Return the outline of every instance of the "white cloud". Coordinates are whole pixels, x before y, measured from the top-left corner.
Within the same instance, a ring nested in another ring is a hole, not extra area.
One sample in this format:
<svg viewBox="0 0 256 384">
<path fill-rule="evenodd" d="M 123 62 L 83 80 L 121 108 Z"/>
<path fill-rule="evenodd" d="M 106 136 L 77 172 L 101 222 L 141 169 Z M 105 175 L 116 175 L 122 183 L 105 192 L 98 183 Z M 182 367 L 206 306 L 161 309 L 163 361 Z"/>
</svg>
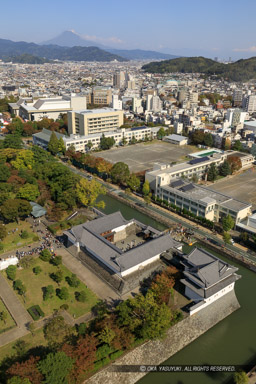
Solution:
<svg viewBox="0 0 256 384">
<path fill-rule="evenodd" d="M 232 50 L 235 52 L 256 52 L 256 46 L 251 46 L 253 47 L 245 48 L 236 48 Z"/>
<path fill-rule="evenodd" d="M 105 38 L 93 35 L 92 36 L 88 35 L 81 35 L 82 38 L 88 40 L 94 41 L 96 42 L 107 43 L 122 44 L 123 42 L 122 40 L 116 37 L 109 37 Z"/>
</svg>

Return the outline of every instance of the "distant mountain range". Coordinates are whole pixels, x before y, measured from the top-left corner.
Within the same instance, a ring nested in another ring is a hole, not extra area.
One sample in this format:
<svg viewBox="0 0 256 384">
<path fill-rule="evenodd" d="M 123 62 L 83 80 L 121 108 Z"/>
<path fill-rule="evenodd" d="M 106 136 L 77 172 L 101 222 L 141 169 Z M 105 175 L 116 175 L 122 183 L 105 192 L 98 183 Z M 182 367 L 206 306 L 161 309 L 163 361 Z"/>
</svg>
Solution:
<svg viewBox="0 0 256 384">
<path fill-rule="evenodd" d="M 72 47 L 77 46 L 84 47 L 95 46 L 113 54 L 117 55 L 129 60 L 164 60 L 171 59 L 179 57 L 177 56 L 158 52 L 154 51 L 141 50 L 141 49 L 132 50 L 116 49 L 108 47 L 94 41 L 89 40 L 80 35 L 73 31 L 65 31 L 54 38 L 44 42 L 41 44 L 47 45 L 51 44 L 60 46 L 65 47 Z"/>
<path fill-rule="evenodd" d="M 40 64 L 49 63 L 53 61 L 44 58 L 28 54 L 24 53 L 25 54 L 17 55 L 19 56 L 6 57 L 2 60 L 5 62 L 19 63 L 34 64 Z"/>
<path fill-rule="evenodd" d="M 201 57 L 190 57 L 188 58 L 178 58 L 171 60 L 167 60 L 159 62 L 152 62 L 143 66 L 142 69 L 149 73 L 173 73 L 177 72 L 186 73 L 201 73 L 207 75 L 215 75 L 221 78 L 231 81 L 248 81 L 252 79 L 256 79 L 256 56 L 248 59 L 242 59 L 232 63 L 228 64 L 223 64 L 207 58 Z"/>
<path fill-rule="evenodd" d="M 71 47 L 63 47 L 56 45 L 39 45 L 34 43 L 20 42 L 14 42 L 10 40 L 0 39 L 0 59 L 4 60 L 8 58 L 15 57 L 21 55 L 27 54 L 43 58 L 50 60 L 60 60 L 83 61 L 91 61 L 108 62 L 116 60 L 121 62 L 123 61 L 127 61 L 127 59 L 112 53 L 103 50 L 99 48 L 94 46 L 86 47 L 77 46 Z"/>
</svg>

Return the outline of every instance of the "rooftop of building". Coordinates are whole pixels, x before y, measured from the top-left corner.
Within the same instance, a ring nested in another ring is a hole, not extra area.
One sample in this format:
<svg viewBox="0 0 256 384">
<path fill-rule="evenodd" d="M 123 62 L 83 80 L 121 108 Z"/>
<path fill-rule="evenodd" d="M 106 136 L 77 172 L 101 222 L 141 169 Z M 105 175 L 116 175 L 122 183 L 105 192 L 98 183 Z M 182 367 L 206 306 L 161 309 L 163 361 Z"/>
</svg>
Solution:
<svg viewBox="0 0 256 384">
<path fill-rule="evenodd" d="M 103 108 L 83 110 L 78 110 L 72 111 L 78 114 L 100 114 L 114 112 L 122 112 L 120 111 L 119 110 L 107 107 Z"/>
<path fill-rule="evenodd" d="M 183 261 L 182 263 L 185 267 L 184 276 L 186 278 L 180 281 L 201 296 L 206 297 L 206 298 L 216 293 L 228 285 L 241 278 L 235 273 L 239 269 L 223 261 L 204 249 L 195 248 L 187 255 L 182 256 Z"/>
<path fill-rule="evenodd" d="M 175 134 L 172 134 L 164 137 L 165 141 L 167 139 L 177 141 L 181 142 L 179 141 L 187 140 L 188 138 L 184 136 Z"/>
<path fill-rule="evenodd" d="M 50 139 L 51 135 L 53 132 L 53 131 L 42 128 L 44 129 L 40 132 L 33 134 L 33 137 L 35 137 L 48 142 Z M 61 138 L 63 138 L 63 140 L 66 136 L 63 134 L 59 133 L 55 131 L 54 132 L 59 140 Z"/>
<path fill-rule="evenodd" d="M 149 226 L 145 225 L 134 219 L 130 220 L 126 220 L 119 211 L 114 213 L 74 227 L 64 233 L 75 242 L 79 242 L 81 248 L 87 249 L 97 255 L 113 268 L 121 272 L 129 269 L 143 262 L 172 248 L 180 248 L 181 244 L 172 239 L 169 234 L 164 234 Z M 127 235 L 122 241 L 112 242 L 106 239 L 118 228 L 130 225 L 136 225 L 136 233 Z"/>
<path fill-rule="evenodd" d="M 197 201 L 201 204 L 206 206 L 217 203 L 222 206 L 221 207 L 232 210 L 237 212 L 243 209 L 245 209 L 251 206 L 251 204 L 234 199 L 231 197 L 210 189 L 210 188 L 187 181 L 181 179 L 177 179 L 168 185 L 162 187 L 163 190 L 174 192 L 178 192 L 178 194 L 187 198 L 191 198 L 192 200 Z"/>
</svg>

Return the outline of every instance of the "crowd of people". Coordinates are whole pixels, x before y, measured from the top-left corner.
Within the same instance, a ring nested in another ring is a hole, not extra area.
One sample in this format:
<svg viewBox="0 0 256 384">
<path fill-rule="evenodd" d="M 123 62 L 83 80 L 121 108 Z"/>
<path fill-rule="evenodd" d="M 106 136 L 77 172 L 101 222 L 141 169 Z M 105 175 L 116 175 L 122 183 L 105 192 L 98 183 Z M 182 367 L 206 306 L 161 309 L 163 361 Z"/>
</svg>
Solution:
<svg viewBox="0 0 256 384">
<path fill-rule="evenodd" d="M 40 239 L 40 245 L 37 246 L 32 248 L 32 246 L 26 246 L 27 250 L 17 250 L 16 252 L 16 256 L 19 260 L 23 257 L 28 255 L 39 254 L 40 254 L 42 250 L 47 249 L 49 249 L 54 255 L 56 249 L 61 248 L 62 245 L 61 242 L 52 235 L 51 232 L 46 229 L 42 230 L 41 229 L 37 229 L 36 233 L 37 232 Z M 34 221 L 33 227 L 37 227 L 40 225 L 40 221 L 39 223 Z"/>
</svg>

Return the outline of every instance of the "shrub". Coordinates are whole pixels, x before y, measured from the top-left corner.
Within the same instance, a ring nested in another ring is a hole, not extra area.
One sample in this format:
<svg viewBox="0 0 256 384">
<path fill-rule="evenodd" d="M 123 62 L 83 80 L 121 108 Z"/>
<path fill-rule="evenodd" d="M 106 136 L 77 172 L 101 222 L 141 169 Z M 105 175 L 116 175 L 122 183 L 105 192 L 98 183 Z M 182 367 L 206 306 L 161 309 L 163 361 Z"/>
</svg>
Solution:
<svg viewBox="0 0 256 384">
<path fill-rule="evenodd" d="M 56 266 L 58 266 L 62 264 L 62 256 L 55 256 L 55 257 L 51 259 L 51 263 Z"/>
<path fill-rule="evenodd" d="M 35 242 L 39 241 L 39 237 L 37 236 L 33 236 L 33 241 Z"/>
<path fill-rule="evenodd" d="M 40 259 L 46 262 L 49 262 L 51 259 L 51 253 L 48 249 L 44 249 L 40 254 Z"/>
<path fill-rule="evenodd" d="M 40 319 L 40 317 L 44 317 L 45 316 L 44 313 L 39 306 L 40 305 L 36 305 L 31 307 L 28 309 L 29 314 L 30 314 L 34 321 L 36 321 Z"/>
<path fill-rule="evenodd" d="M 113 352 L 113 348 L 112 348 L 107 344 L 105 344 L 101 346 L 97 349 L 96 354 L 97 360 L 101 360 L 106 357 L 107 357 Z"/>
<path fill-rule="evenodd" d="M 43 287 L 43 299 L 44 301 L 48 300 L 48 299 L 53 297 L 54 293 L 54 289 L 52 285 L 47 285 L 49 286 Z"/>
<path fill-rule="evenodd" d="M 67 283 L 72 287 L 78 287 L 80 283 L 79 279 L 77 278 L 76 274 L 72 274 L 71 276 L 67 276 L 66 279 Z"/>
<path fill-rule="evenodd" d="M 27 239 L 29 237 L 29 233 L 25 230 L 23 232 L 22 230 L 20 237 L 23 239 Z"/>
<path fill-rule="evenodd" d="M 69 308 L 68 304 L 64 303 L 66 304 L 62 304 L 60 307 L 61 310 L 66 310 L 66 312 Z"/>
<path fill-rule="evenodd" d="M 113 360 L 117 359 L 119 357 L 123 354 L 123 351 L 121 350 L 117 350 L 119 351 L 116 351 L 110 354 L 110 359 Z"/>
<path fill-rule="evenodd" d="M 85 302 L 86 300 L 86 292 L 84 291 L 80 291 L 82 292 L 75 292 L 75 297 L 78 302 Z"/>
<path fill-rule="evenodd" d="M 58 297 L 62 300 L 67 300 L 69 296 L 69 293 L 67 288 L 66 287 L 62 287 L 64 288 L 58 289 L 57 288 L 56 293 Z"/>
<path fill-rule="evenodd" d="M 35 275 L 38 275 L 42 270 L 40 266 L 37 266 L 33 268 L 33 271 Z"/>
<path fill-rule="evenodd" d="M 9 279 L 13 281 L 15 280 L 17 267 L 15 265 L 11 265 L 7 267 L 6 272 L 8 279 Z"/>
</svg>

